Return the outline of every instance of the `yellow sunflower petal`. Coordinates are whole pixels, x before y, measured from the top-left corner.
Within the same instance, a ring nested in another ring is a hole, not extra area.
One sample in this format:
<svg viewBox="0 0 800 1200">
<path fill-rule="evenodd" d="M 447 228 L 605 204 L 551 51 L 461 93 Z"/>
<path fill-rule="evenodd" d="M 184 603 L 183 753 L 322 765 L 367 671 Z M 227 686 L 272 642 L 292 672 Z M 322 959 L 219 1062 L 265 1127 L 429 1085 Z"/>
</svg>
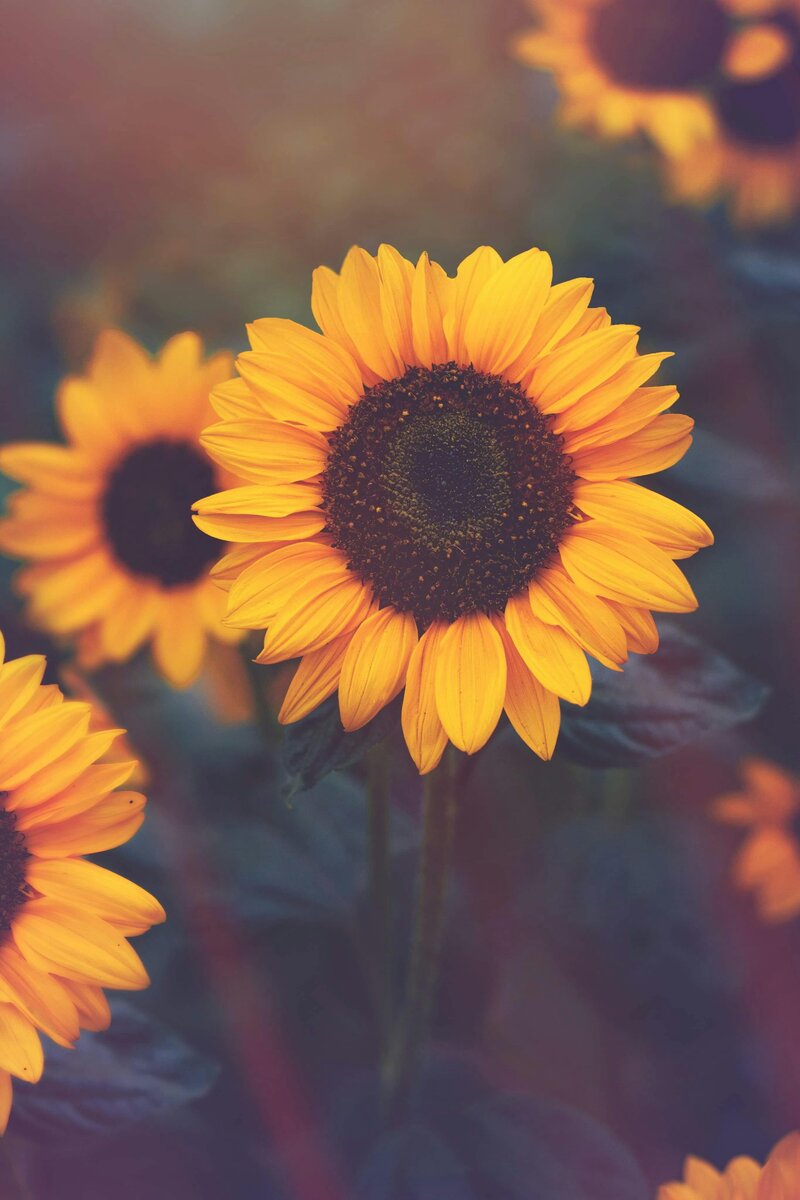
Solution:
<svg viewBox="0 0 800 1200">
<path fill-rule="evenodd" d="M 693 552 L 714 543 L 713 534 L 705 522 L 688 509 L 674 501 L 630 481 L 586 482 L 578 480 L 574 490 L 575 503 L 586 515 L 639 534 L 663 548 L 672 557 Z"/>
<path fill-rule="evenodd" d="M 117 927 L 130 926 L 146 929 L 165 920 L 166 915 L 160 903 L 144 889 L 115 873 L 83 859 L 72 858 L 68 859 L 34 860 L 28 865 L 27 880 L 38 892 L 54 901 L 62 901 L 75 908 L 85 910 Z"/>
<path fill-rule="evenodd" d="M 105 464 L 123 450 L 126 443 L 126 434 L 109 420 L 107 399 L 99 389 L 86 378 L 67 377 L 59 384 L 56 395 L 56 405 L 61 425 L 69 441 L 95 463 Z"/>
<path fill-rule="evenodd" d="M 592 279 L 578 278 L 552 286 L 543 310 L 529 343 L 519 357 L 505 372 L 506 377 L 520 382 L 524 389 L 528 387 L 538 361 L 552 350 L 572 332 L 586 313 L 592 295 L 594 284 Z"/>
<path fill-rule="evenodd" d="M 415 645 L 408 664 L 401 717 L 402 731 L 411 756 L 421 775 L 427 774 L 437 766 L 445 750 L 448 739 L 436 708 L 435 679 L 438 648 L 449 626 L 442 622 L 433 622 Z"/>
<path fill-rule="evenodd" d="M 306 541 L 280 547 L 242 571 L 229 591 L 226 620 L 242 628 L 264 629 L 277 615 L 291 594 L 307 586 L 309 593 L 319 592 L 338 582 L 346 582 L 353 578 L 340 551 L 326 544 L 313 541 Z"/>
<path fill-rule="evenodd" d="M 539 408 L 546 413 L 562 413 L 589 393 L 605 384 L 635 358 L 639 331 L 637 327 L 620 325 L 585 334 L 581 338 L 570 339 L 543 358 L 535 370 L 529 390 Z"/>
<path fill-rule="evenodd" d="M 319 649 L 304 655 L 289 685 L 278 714 L 280 724 L 289 724 L 302 719 L 332 695 L 338 687 L 344 655 L 353 634 L 347 633 Z"/>
<path fill-rule="evenodd" d="M 0 950 L 0 976 L 4 990 L 8 997 L 30 1021 L 49 1037 L 62 1046 L 69 1046 L 78 1038 L 80 1030 L 77 1012 L 67 992 L 57 979 L 26 962 L 13 943 L 9 941 Z"/>
<path fill-rule="evenodd" d="M 408 366 L 416 364 L 412 325 L 412 290 L 415 274 L 414 265 L 403 257 L 394 247 L 383 243 L 379 248 L 377 257 L 380 279 L 381 316 L 388 341 L 397 360 Z"/>
<path fill-rule="evenodd" d="M 50 800 L 65 789 L 74 785 L 94 763 L 106 753 L 123 731 L 118 729 L 96 731 L 81 738 L 68 752 L 56 757 L 54 761 L 35 772 L 25 781 L 17 784 L 6 800 L 6 807 L 13 810 L 37 805 Z"/>
<path fill-rule="evenodd" d="M 452 282 L 438 264 L 431 262 L 427 254 L 423 252 L 416 266 L 412 286 L 412 321 L 413 343 L 416 360 L 419 364 L 428 367 L 436 363 L 447 362 L 449 355 L 444 324 Z"/>
<path fill-rule="evenodd" d="M 345 325 L 340 309 L 339 299 L 340 277 L 328 267 L 318 267 L 312 274 L 311 310 L 317 323 L 327 339 L 349 354 L 358 366 L 364 385 L 369 386 L 377 383 L 381 376 L 369 368 L 360 356 L 354 341 Z"/>
<path fill-rule="evenodd" d="M 236 547 L 220 558 L 210 569 L 210 576 L 222 591 L 229 591 L 235 581 L 244 570 L 260 561 L 274 550 L 280 548 L 280 543 L 251 543 Z"/>
<path fill-rule="evenodd" d="M 4 1134 L 6 1131 L 11 1111 L 13 1099 L 13 1090 L 10 1073 L 4 1071 L 0 1071 L 0 1135 Z"/>
<path fill-rule="evenodd" d="M 210 403 L 215 413 L 223 420 L 237 420 L 252 417 L 258 418 L 267 415 L 267 408 L 243 378 L 236 377 L 228 380 L 217 386 L 210 395 Z"/>
<path fill-rule="evenodd" d="M 592 519 L 573 526 L 562 540 L 559 551 L 564 568 L 578 586 L 591 593 L 620 603 L 649 608 L 661 612 L 689 612 L 697 608 L 697 601 L 685 577 L 663 550 L 635 534 Z"/>
<path fill-rule="evenodd" d="M 176 688 L 186 687 L 195 680 L 200 671 L 207 646 L 207 635 L 198 606 L 196 585 L 184 588 L 174 588 L 161 606 L 153 640 L 153 655 L 158 668 L 167 680 Z"/>
<path fill-rule="evenodd" d="M 484 286 L 503 264 L 503 260 L 493 248 L 482 245 L 459 264 L 450 297 L 450 304 L 444 318 L 444 326 L 450 357 L 464 366 L 469 360 L 464 338 L 467 321 L 476 300 Z"/>
<path fill-rule="evenodd" d="M 204 431 L 200 440 L 212 459 L 240 477 L 255 482 L 294 482 L 307 479 L 323 471 L 329 450 L 327 440 L 318 431 L 265 418 L 222 422 L 212 425 Z"/>
<path fill-rule="evenodd" d="M 403 364 L 396 354 L 384 328 L 381 316 L 381 281 L 377 261 L 359 247 L 352 247 L 348 252 L 342 265 L 337 294 L 338 310 L 342 324 L 356 349 L 358 358 L 377 376 L 384 379 L 392 379 L 403 373 Z"/>
<path fill-rule="evenodd" d="M 61 981 L 68 992 L 74 1003 L 80 1019 L 81 1028 L 93 1032 L 101 1032 L 109 1028 L 111 1021 L 111 1011 L 107 1000 L 101 988 L 69 979 L 65 979 Z"/>
<path fill-rule="evenodd" d="M 30 655 L 5 663 L 0 668 L 0 729 L 21 711 L 37 691 L 43 677 L 46 666 L 46 659 L 40 655 Z"/>
<path fill-rule="evenodd" d="M 29 589 L 24 573 L 20 585 L 24 592 L 30 591 L 30 614 L 35 623 L 46 625 L 53 633 L 64 634 L 73 633 L 96 619 L 123 598 L 127 589 L 127 579 L 120 571 L 106 549 L 102 547 L 73 559 L 53 564 L 37 576 L 34 585 Z"/>
<path fill-rule="evenodd" d="M 501 639 L 489 618 L 480 612 L 458 618 L 451 624 L 435 648 L 435 695 L 439 717 L 450 740 L 460 749 L 469 754 L 477 752 L 488 740 L 495 728 L 502 712 L 506 687 L 506 660 Z"/>
<path fill-rule="evenodd" d="M 666 469 L 684 456 L 692 441 L 693 419 L 681 414 L 669 414 L 657 417 L 641 430 L 617 442 L 598 447 L 588 447 L 573 454 L 573 462 L 576 473 L 586 479 L 598 481 L 616 479 L 653 473 Z"/>
<path fill-rule="evenodd" d="M 625 632 L 629 651 L 642 654 L 650 654 L 655 652 L 659 645 L 659 633 L 652 615 L 648 610 L 620 604 L 611 600 L 606 600 L 607 605 L 614 612 Z"/>
<path fill-rule="evenodd" d="M 66 978 L 96 986 L 137 990 L 148 986 L 149 979 L 139 957 L 120 932 L 106 922 L 60 903 L 42 898 L 29 901 L 19 911 L 12 929 L 13 939 L 24 957 L 38 968 Z"/>
<path fill-rule="evenodd" d="M 505 608 L 505 624 L 512 641 L 526 666 L 545 688 L 564 699 L 583 706 L 588 702 L 591 692 L 591 676 L 585 654 L 572 637 L 559 627 L 547 624 L 534 614 L 527 593 L 521 593 L 510 598 Z"/>
<path fill-rule="evenodd" d="M 605 602 L 580 590 L 560 566 L 556 565 L 541 572 L 530 585 L 529 598 L 532 610 L 545 623 L 559 626 L 572 636 L 579 646 L 608 668 L 617 669 L 627 658 L 627 643 L 625 633 L 618 619 Z"/>
<path fill-rule="evenodd" d="M 669 352 L 636 356 L 631 362 L 625 364 L 613 377 L 584 395 L 567 409 L 557 414 L 552 425 L 554 432 L 568 434 L 594 427 L 605 418 L 613 416 L 620 406 L 657 372 L 663 361 L 672 356 Z"/>
<path fill-rule="evenodd" d="M 776 24 L 764 23 L 743 28 L 732 35 L 726 49 L 722 68 L 734 79 L 753 82 L 774 75 L 784 67 L 793 54 L 793 43 L 787 33 Z"/>
<path fill-rule="evenodd" d="M 318 649 L 347 632 L 354 630 L 368 614 L 372 600 L 371 589 L 355 577 L 329 585 L 321 592 L 310 591 L 306 584 L 286 598 L 282 610 L 268 628 L 263 649 L 255 661 L 267 663 L 283 661 Z"/>
<path fill-rule="evenodd" d="M 504 707 L 511 724 L 524 743 L 528 746 L 542 759 L 549 760 L 554 753 L 560 726 L 560 702 L 556 695 L 542 686 L 526 665 L 509 634 L 502 620 L 496 619 L 495 625 L 503 641 L 507 664 L 507 680 Z"/>
<path fill-rule="evenodd" d="M 286 543 L 311 538 L 322 532 L 326 524 L 325 515 L 318 509 L 312 509 L 306 512 L 296 512 L 284 517 L 278 517 L 231 513 L 194 515 L 193 519 L 198 528 L 209 535 L 224 541 L 251 543 Z"/>
<path fill-rule="evenodd" d="M 144 819 L 145 797 L 136 792 L 118 791 L 88 810 L 64 820 L 41 825 L 26 832 L 26 846 L 31 854 L 44 858 L 58 858 L 97 853 L 114 848 L 130 840 L 141 826 Z"/>
<path fill-rule="evenodd" d="M 0 448 L 0 470 L 16 480 L 28 484 L 45 493 L 71 500 L 85 500 L 94 498 L 101 489 L 103 481 L 102 475 L 90 455 L 81 453 L 73 448 L 44 443 L 16 443 Z"/>
<path fill-rule="evenodd" d="M 399 612 L 390 606 L 376 612 L 363 621 L 353 635 L 346 649 L 339 682 L 339 701 L 341 721 L 346 731 L 351 732 L 363 727 L 402 690 L 410 657 L 418 640 L 417 626 L 411 614 Z"/>
<path fill-rule="evenodd" d="M 15 808 L 19 830 L 26 832 L 42 824 L 64 820 L 90 808 L 128 780 L 138 764 L 134 761 L 102 763 L 88 767 L 80 776 L 62 790 L 49 793 L 46 799 L 33 805 L 19 801 L 25 789 L 18 789 L 14 794 Z"/>
<path fill-rule="evenodd" d="M 307 511 L 320 503 L 322 498 L 319 486 L 306 482 L 255 484 L 232 488 L 197 500 L 193 506 L 197 514 L 202 517 L 208 514 L 269 517 L 283 517 Z"/>
<path fill-rule="evenodd" d="M 86 735 L 91 714 L 91 705 L 73 701 L 15 721 L 5 732 L 0 747 L 0 790 L 11 791 L 62 756 Z"/>
<path fill-rule="evenodd" d="M 565 451 L 573 455 L 582 449 L 616 442 L 640 430 L 654 418 L 673 405 L 680 398 L 677 389 L 669 386 L 639 387 L 632 395 L 604 418 L 587 428 L 568 432 L 565 437 Z"/>
<path fill-rule="evenodd" d="M 291 322 L 281 322 L 286 343 L 279 343 L 270 320 L 269 350 L 261 348 L 239 355 L 236 361 L 238 371 L 260 402 L 265 413 L 276 419 L 295 422 L 317 430 L 328 431 L 338 427 L 346 418 L 348 407 L 359 397 L 353 377 L 359 378 L 354 361 L 336 345 L 320 335 L 296 325 L 291 331 L 285 327 L 295 325 Z M 261 335 L 266 340 L 266 332 L 262 328 L 265 322 L 257 322 L 253 329 L 262 329 Z M 218 391 L 215 395 L 215 406 L 219 412 Z"/>
<path fill-rule="evenodd" d="M 549 255 L 536 248 L 513 257 L 490 276 L 473 301 L 464 329 L 464 344 L 470 361 L 477 370 L 501 375 L 521 354 L 530 340 L 546 303 L 552 281 L 553 267 Z"/>
<path fill-rule="evenodd" d="M 157 624 L 162 607 L 169 602 L 169 596 L 162 593 L 158 586 L 138 578 L 134 581 L 127 579 L 125 589 L 110 608 L 99 616 L 101 642 L 105 657 L 112 661 L 125 661 L 151 636 Z"/>
<path fill-rule="evenodd" d="M 26 1017 L 12 1004 L 0 1003 L 0 1069 L 28 1082 L 35 1083 L 41 1078 L 44 1062 L 43 1050 L 39 1036 L 30 1020 Z"/>
</svg>

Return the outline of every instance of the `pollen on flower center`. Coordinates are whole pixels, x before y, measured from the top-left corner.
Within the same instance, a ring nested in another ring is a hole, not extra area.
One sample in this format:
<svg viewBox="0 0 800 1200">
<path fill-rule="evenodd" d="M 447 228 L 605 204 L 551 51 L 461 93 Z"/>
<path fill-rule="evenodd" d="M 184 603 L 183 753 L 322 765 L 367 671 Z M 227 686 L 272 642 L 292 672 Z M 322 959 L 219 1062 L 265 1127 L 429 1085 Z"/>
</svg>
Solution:
<svg viewBox="0 0 800 1200">
<path fill-rule="evenodd" d="M 371 585 L 382 602 L 412 613 L 421 625 L 475 611 L 501 612 L 510 596 L 525 587 L 555 552 L 564 531 L 572 521 L 572 471 L 559 437 L 516 384 L 451 363 L 430 368 L 412 368 L 401 378 L 371 387 L 351 410 L 348 421 L 330 437 L 331 450 L 323 479 L 324 507 L 334 544 L 346 554 L 350 568 Z"/>
<path fill-rule="evenodd" d="M 792 59 L 781 71 L 766 79 L 754 82 L 729 84 L 720 91 L 716 103 L 722 125 L 735 140 L 755 148 L 779 150 L 792 145 L 800 136 L 800 46 Z"/>
<path fill-rule="evenodd" d="M 729 22 L 717 0 L 624 0 L 611 0 L 597 6 L 592 16 L 590 38 L 595 55 L 616 83 L 644 90 L 682 89 L 695 87 L 710 80 L 719 66 L 725 45 Z"/>
<path fill-rule="evenodd" d="M 118 561 L 133 573 L 154 579 L 164 586 L 175 586 L 195 582 L 217 557 L 218 549 L 212 539 L 197 529 L 191 518 L 191 506 L 198 498 L 215 490 L 214 472 L 210 463 L 193 445 L 179 441 L 158 440 L 135 447 L 113 470 L 102 500 L 102 512 L 107 537 Z"/>
<path fill-rule="evenodd" d="M 29 856 L 25 844 L 24 836 L 16 828 L 16 814 L 0 807 L 0 939 L 4 939 L 10 930 L 15 913 L 29 897 L 29 890 L 26 880 L 26 863 Z"/>
</svg>

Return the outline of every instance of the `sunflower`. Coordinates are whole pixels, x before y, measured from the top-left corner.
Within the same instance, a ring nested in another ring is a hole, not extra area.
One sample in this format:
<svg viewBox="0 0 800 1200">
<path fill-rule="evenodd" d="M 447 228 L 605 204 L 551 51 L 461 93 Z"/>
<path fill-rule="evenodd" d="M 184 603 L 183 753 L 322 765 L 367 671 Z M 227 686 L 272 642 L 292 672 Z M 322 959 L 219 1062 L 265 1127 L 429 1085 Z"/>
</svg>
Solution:
<svg viewBox="0 0 800 1200">
<path fill-rule="evenodd" d="M 386 245 L 374 257 L 356 247 L 347 254 L 340 276 L 323 266 L 315 272 L 311 307 L 323 333 L 280 319 L 260 319 L 248 328 L 252 349 L 238 358 L 239 376 L 211 396 L 221 421 L 204 432 L 203 444 L 220 464 L 251 482 L 196 503 L 198 527 L 213 536 L 241 543 L 212 572 L 229 591 L 227 619 L 236 627 L 267 630 L 259 663 L 302 658 L 279 713 L 281 722 L 297 721 L 337 690 L 344 729 L 360 729 L 405 687 L 401 722 L 411 754 L 423 774 L 435 767 L 449 739 L 468 754 L 479 750 L 493 732 L 503 708 L 523 740 L 545 759 L 552 754 L 559 727 L 559 698 L 585 705 L 592 687 L 586 653 L 619 670 L 630 650 L 651 653 L 659 641 L 650 611 L 684 612 L 697 606 L 691 589 L 675 562 L 713 541 L 708 526 L 684 508 L 630 481 L 675 463 L 691 444 L 691 419 L 666 413 L 678 397 L 673 386 L 647 386 L 666 354 L 638 354 L 636 326 L 613 325 L 604 309 L 591 308 L 592 280 L 577 279 L 553 286 L 551 258 L 536 248 L 506 261 L 484 246 L 462 261 L 453 280 L 424 253 L 415 266 Z"/>
<path fill-rule="evenodd" d="M 770 70 L 779 52 L 767 37 L 754 37 L 738 23 L 742 18 L 767 16 L 787 6 L 777 0 L 531 0 L 540 26 L 517 37 L 512 47 L 517 57 L 527 64 L 553 72 L 563 101 L 562 112 L 564 122 L 589 128 L 605 137 L 625 137 L 644 131 L 668 155 L 686 155 L 713 136 L 717 127 L 708 89 L 727 75 L 748 77 Z"/>
<path fill-rule="evenodd" d="M 668 162 L 668 174 L 677 199 L 703 204 L 728 194 L 735 220 L 743 224 L 766 224 L 788 220 L 800 206 L 800 19 L 785 12 L 780 18 L 749 31 L 753 46 L 761 37 L 764 63 L 771 69 L 729 80 L 715 91 L 712 102 L 715 133 Z"/>
<path fill-rule="evenodd" d="M 18 590 L 28 599 L 28 619 L 41 629 L 76 642 L 82 666 L 126 659 L 150 640 L 158 669 L 176 686 L 188 685 L 200 669 L 208 635 L 228 642 L 239 636 L 223 625 L 219 590 L 209 581 L 208 571 L 220 548 L 193 525 L 189 512 L 196 496 L 232 480 L 218 471 L 199 444 L 199 433 L 213 414 L 208 404 L 208 391 L 232 372 L 231 356 L 223 352 L 203 361 L 201 342 L 190 332 L 167 341 L 156 361 L 122 332 L 107 331 L 99 335 L 84 376 L 66 378 L 58 389 L 57 408 L 67 444 L 19 443 L 0 448 L 0 469 L 28 486 L 11 495 L 7 517 L 0 521 L 0 549 L 31 564 L 17 575 Z"/>
<path fill-rule="evenodd" d="M 72 1046 L 82 1029 L 106 1029 L 111 1016 L 102 988 L 142 989 L 149 983 L 144 966 L 126 939 L 165 919 L 160 903 L 136 885 L 81 856 L 116 847 L 132 837 L 143 821 L 144 797 L 132 791 L 113 791 L 124 784 L 137 764 L 130 762 L 98 763 L 122 731 L 89 732 L 91 705 L 65 699 L 57 686 L 40 684 L 46 664 L 43 656 L 33 655 L 4 662 L 4 646 L 0 635 L 0 1071 L 0 1132 L 6 1128 L 12 1100 L 11 1076 L 35 1083 L 44 1070 L 40 1032 L 62 1046 Z"/>
<path fill-rule="evenodd" d="M 685 1162 L 683 1181 L 665 1184 L 659 1190 L 657 1200 L 795 1200 L 800 1193 L 800 1134 L 792 1133 L 781 1140 L 773 1149 L 763 1167 L 752 1158 L 742 1156 L 732 1160 L 722 1173 L 703 1160 L 689 1156 Z"/>
<path fill-rule="evenodd" d="M 733 879 L 739 887 L 753 891 L 761 918 L 773 922 L 785 921 L 800 914 L 800 781 L 769 762 L 755 758 L 743 761 L 741 769 L 744 790 L 718 798 L 712 808 L 713 815 L 722 822 L 749 829 L 733 865 Z"/>
</svg>

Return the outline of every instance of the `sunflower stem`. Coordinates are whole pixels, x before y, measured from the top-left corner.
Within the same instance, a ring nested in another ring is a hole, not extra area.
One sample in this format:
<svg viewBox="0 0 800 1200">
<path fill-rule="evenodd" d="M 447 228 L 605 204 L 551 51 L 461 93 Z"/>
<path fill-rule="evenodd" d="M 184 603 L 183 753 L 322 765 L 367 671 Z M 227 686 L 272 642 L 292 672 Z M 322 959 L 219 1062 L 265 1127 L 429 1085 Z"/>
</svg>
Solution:
<svg viewBox="0 0 800 1200">
<path fill-rule="evenodd" d="M 391 769 L 390 755 L 385 745 L 379 744 L 371 750 L 368 762 L 368 824 L 369 846 L 368 918 L 375 970 L 381 1051 L 385 1050 L 393 1019 L 392 938 L 392 915 L 389 841 L 390 831 L 390 813 L 389 788 Z"/>
<path fill-rule="evenodd" d="M 435 772 L 425 777 L 423 803 L 423 833 L 413 934 L 404 1007 L 397 1022 L 381 1069 L 386 1117 L 389 1122 L 397 1118 L 404 1106 L 426 1042 L 437 982 L 444 921 L 445 902 L 452 850 L 456 808 L 455 767 L 454 755 L 449 747 L 444 762 Z"/>
</svg>

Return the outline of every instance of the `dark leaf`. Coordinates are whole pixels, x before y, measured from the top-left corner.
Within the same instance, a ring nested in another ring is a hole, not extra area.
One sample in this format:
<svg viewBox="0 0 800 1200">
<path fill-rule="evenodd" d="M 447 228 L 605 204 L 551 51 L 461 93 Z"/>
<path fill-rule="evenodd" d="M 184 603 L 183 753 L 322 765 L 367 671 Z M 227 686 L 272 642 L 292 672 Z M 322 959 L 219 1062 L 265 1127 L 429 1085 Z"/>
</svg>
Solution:
<svg viewBox="0 0 800 1200">
<path fill-rule="evenodd" d="M 339 718 L 338 701 L 335 695 L 300 722 L 287 727 L 283 747 L 283 762 L 289 778 L 288 793 L 290 797 L 314 785 L 332 771 L 343 769 L 359 761 L 369 749 L 387 737 L 399 724 L 399 699 L 387 707 L 372 721 L 362 729 L 350 734 L 345 733 Z"/>
<path fill-rule="evenodd" d="M 427 1064 L 415 1088 L 406 1120 L 389 1131 L 381 1130 L 378 1116 L 380 1109 L 375 1080 L 366 1079 L 346 1097 L 340 1097 L 338 1114 L 348 1159 L 361 1159 L 357 1200 L 499 1200 L 647 1200 L 645 1181 L 631 1156 L 604 1127 L 565 1106 L 525 1094 L 499 1095 L 476 1066 L 451 1056 L 438 1055 Z"/>
<path fill-rule="evenodd" d="M 650 757 L 659 756 L 755 717 L 768 694 L 765 685 L 747 675 L 719 652 L 677 627 L 666 623 L 661 626 L 661 646 L 654 656 L 632 655 L 621 674 L 593 664 L 593 693 L 586 708 L 564 707 L 560 746 L 570 757 L 585 766 L 605 768 L 632 766 Z"/>
<path fill-rule="evenodd" d="M 111 1028 L 102 1034 L 84 1033 L 73 1051 L 49 1047 L 43 1079 L 36 1086 L 16 1086 L 12 1123 L 13 1133 L 28 1138 L 58 1139 L 84 1135 L 112 1135 L 128 1124 L 162 1119 L 165 1115 L 208 1094 L 219 1074 L 215 1065 L 153 1019 L 123 1000 L 114 1004 Z"/>
</svg>

